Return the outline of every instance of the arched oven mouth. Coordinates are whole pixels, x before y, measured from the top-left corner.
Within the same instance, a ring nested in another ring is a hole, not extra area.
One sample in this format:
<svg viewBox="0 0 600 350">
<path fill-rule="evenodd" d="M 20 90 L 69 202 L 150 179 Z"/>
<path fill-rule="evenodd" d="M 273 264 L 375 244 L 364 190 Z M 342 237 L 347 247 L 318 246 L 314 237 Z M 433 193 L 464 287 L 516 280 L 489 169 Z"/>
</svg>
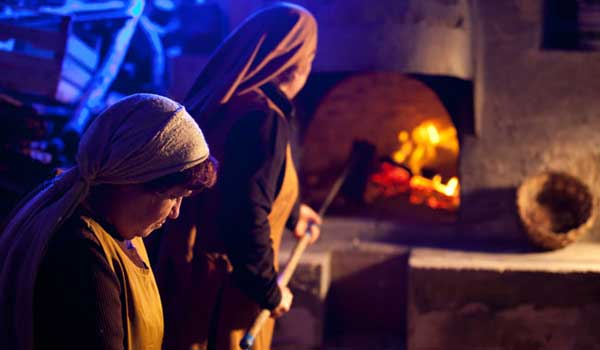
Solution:
<svg viewBox="0 0 600 350">
<path fill-rule="evenodd" d="M 472 111 L 469 107 L 472 100 L 471 83 L 452 78 L 410 75 L 397 72 L 365 72 L 361 73 L 314 74 L 297 101 L 299 108 L 301 162 L 300 171 L 304 199 L 315 207 L 319 206 L 351 155 L 358 155 L 359 161 L 351 170 L 340 192 L 329 209 L 331 213 L 342 216 L 450 223 L 456 221 L 460 203 L 460 181 L 458 173 L 459 147 L 459 126 L 472 125 Z"/>
</svg>

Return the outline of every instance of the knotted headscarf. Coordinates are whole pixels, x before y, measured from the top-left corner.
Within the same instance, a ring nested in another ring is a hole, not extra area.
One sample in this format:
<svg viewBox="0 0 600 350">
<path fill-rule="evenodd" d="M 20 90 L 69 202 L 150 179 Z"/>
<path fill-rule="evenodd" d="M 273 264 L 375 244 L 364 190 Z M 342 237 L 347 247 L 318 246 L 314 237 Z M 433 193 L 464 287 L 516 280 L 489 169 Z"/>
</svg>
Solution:
<svg viewBox="0 0 600 350">
<path fill-rule="evenodd" d="M 10 220 L 0 238 L 0 344 L 7 349 L 30 350 L 33 346 L 33 294 L 37 273 L 48 242 L 52 235 L 86 197 L 92 186 L 100 184 L 132 184 L 145 182 L 195 166 L 208 158 L 209 150 L 200 128 L 181 105 L 165 97 L 149 94 L 137 94 L 125 98 L 108 108 L 95 119 L 81 139 L 76 159 L 76 165 L 29 196 L 29 200 L 21 205 Z"/>
<path fill-rule="evenodd" d="M 287 69 L 307 59 L 316 52 L 317 40 L 317 22 L 310 12 L 300 6 L 288 3 L 277 3 L 256 12 L 235 29 L 216 50 L 202 71 L 185 99 L 184 104 L 201 125 L 206 125 L 220 105 L 226 103 L 233 95 L 240 95 L 258 88 L 276 77 Z"/>
</svg>

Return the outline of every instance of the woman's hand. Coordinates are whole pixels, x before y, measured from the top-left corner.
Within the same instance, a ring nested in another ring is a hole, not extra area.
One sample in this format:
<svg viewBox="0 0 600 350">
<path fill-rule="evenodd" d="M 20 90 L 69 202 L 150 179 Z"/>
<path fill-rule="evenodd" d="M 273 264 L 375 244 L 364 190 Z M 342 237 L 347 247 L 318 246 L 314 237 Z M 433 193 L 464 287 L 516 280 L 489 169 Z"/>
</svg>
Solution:
<svg viewBox="0 0 600 350">
<path fill-rule="evenodd" d="M 301 204 L 298 222 L 295 228 L 294 233 L 297 239 L 301 239 L 306 233 L 307 229 L 310 229 L 311 234 L 311 238 L 310 243 L 311 244 L 318 240 L 320 233 L 320 226 L 322 221 L 320 216 L 311 208 L 305 204 Z"/>
<path fill-rule="evenodd" d="M 289 288 L 285 287 L 279 286 L 281 293 L 281 300 L 279 304 L 276 308 L 272 310 L 271 315 L 275 318 L 281 317 L 281 316 L 289 311 L 291 307 L 293 299 L 293 295 Z"/>
</svg>

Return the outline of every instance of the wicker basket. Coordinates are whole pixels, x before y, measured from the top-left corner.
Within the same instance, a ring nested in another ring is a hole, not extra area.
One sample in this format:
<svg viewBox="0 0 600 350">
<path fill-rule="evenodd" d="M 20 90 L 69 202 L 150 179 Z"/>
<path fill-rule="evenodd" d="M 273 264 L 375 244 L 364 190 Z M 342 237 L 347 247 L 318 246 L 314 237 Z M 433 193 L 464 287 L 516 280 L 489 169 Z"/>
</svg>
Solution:
<svg viewBox="0 0 600 350">
<path fill-rule="evenodd" d="M 565 247 L 584 235 L 591 227 L 595 219 L 594 201 L 588 186 L 572 176 L 563 173 L 553 172 L 548 172 L 529 177 L 519 186 L 517 193 L 517 203 L 519 216 L 530 239 L 537 245 L 546 249 L 557 249 Z"/>
</svg>

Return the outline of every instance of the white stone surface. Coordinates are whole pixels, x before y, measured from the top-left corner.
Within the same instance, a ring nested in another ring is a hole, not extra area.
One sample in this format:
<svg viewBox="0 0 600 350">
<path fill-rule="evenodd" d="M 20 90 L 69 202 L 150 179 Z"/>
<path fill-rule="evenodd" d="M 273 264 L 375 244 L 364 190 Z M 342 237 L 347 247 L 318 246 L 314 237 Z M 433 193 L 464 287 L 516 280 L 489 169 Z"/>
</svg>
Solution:
<svg viewBox="0 0 600 350">
<path fill-rule="evenodd" d="M 536 253 L 515 253 L 511 254 L 497 253 L 462 252 L 454 250 L 426 249 L 421 248 L 412 250 L 409 264 L 411 268 L 434 269 L 473 270 L 512 271 L 534 271 L 563 273 L 576 272 L 600 272 L 600 243 L 594 242 L 580 242 L 560 250 Z"/>
</svg>

